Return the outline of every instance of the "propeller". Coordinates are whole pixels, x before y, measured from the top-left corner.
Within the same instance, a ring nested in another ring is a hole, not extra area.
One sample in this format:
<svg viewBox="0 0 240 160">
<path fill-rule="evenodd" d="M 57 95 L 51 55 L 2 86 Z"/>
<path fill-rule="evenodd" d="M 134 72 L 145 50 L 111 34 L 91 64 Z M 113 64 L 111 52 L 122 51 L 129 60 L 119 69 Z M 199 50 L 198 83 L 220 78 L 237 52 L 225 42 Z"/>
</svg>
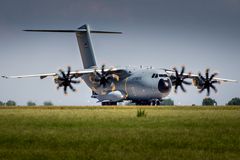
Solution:
<svg viewBox="0 0 240 160">
<path fill-rule="evenodd" d="M 67 94 L 67 90 L 68 86 L 74 93 L 76 90 L 72 85 L 73 84 L 77 84 L 81 82 L 77 80 L 73 80 L 74 77 L 75 79 L 75 75 L 70 75 L 71 71 L 71 67 L 69 66 L 68 65 L 68 69 L 66 74 L 62 69 L 59 70 L 60 74 L 58 74 L 58 78 L 57 79 L 58 83 L 56 84 L 58 84 L 57 89 L 61 88 L 62 87 L 63 87 L 64 93 L 65 94 Z"/>
<path fill-rule="evenodd" d="M 211 70 L 207 69 L 206 68 L 205 76 L 204 78 L 200 72 L 199 73 L 199 77 L 202 82 L 203 82 L 201 90 L 199 90 L 199 93 L 202 93 L 206 88 L 207 92 L 207 96 L 211 95 L 210 94 L 210 89 L 212 88 L 215 92 L 216 94 L 217 92 L 217 91 L 216 87 L 212 84 L 219 83 L 218 81 L 213 79 L 215 77 L 219 74 L 218 73 L 214 73 L 210 75 L 212 76 L 209 76 L 209 71 Z"/>
<path fill-rule="evenodd" d="M 98 86 L 96 87 L 101 87 L 105 88 L 109 86 L 111 87 L 111 90 L 115 90 L 116 86 L 115 88 L 114 80 L 119 81 L 119 76 L 115 74 L 111 73 L 112 69 L 110 69 L 106 71 L 105 66 L 106 65 L 102 65 L 101 67 L 101 71 L 99 73 L 95 68 L 94 74 L 94 78 L 92 77 L 90 77 L 90 81 L 96 84 Z"/>
<path fill-rule="evenodd" d="M 183 85 L 183 84 L 187 85 L 191 85 L 192 83 L 184 80 L 189 77 L 183 75 L 185 70 L 185 66 L 182 66 L 182 69 L 180 73 L 178 71 L 175 66 L 173 69 L 175 73 L 175 76 L 172 77 L 172 82 L 174 86 L 175 84 L 174 92 L 177 93 L 177 90 L 180 85 L 181 90 L 184 92 L 186 92 L 186 90 Z"/>
</svg>

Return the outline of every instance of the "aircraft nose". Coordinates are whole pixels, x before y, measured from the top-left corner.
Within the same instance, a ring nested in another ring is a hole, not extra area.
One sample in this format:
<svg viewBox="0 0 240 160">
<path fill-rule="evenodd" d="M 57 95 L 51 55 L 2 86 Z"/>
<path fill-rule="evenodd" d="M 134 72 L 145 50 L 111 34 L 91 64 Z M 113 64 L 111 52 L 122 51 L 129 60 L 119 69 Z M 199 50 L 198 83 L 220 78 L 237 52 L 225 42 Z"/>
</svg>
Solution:
<svg viewBox="0 0 240 160">
<path fill-rule="evenodd" d="M 158 83 L 158 90 L 162 93 L 168 93 L 170 91 L 171 87 L 170 80 L 168 79 L 164 80 L 166 79 L 160 79 Z"/>
</svg>

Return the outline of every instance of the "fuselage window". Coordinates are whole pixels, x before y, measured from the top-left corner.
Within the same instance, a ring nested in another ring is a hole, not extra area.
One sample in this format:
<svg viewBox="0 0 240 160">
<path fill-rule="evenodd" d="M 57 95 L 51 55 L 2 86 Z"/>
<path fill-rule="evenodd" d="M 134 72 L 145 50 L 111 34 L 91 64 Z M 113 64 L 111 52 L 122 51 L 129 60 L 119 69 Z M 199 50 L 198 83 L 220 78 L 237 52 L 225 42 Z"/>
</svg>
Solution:
<svg viewBox="0 0 240 160">
<path fill-rule="evenodd" d="M 142 77 L 135 77 L 131 80 L 136 81 L 141 81 L 142 79 Z"/>
</svg>

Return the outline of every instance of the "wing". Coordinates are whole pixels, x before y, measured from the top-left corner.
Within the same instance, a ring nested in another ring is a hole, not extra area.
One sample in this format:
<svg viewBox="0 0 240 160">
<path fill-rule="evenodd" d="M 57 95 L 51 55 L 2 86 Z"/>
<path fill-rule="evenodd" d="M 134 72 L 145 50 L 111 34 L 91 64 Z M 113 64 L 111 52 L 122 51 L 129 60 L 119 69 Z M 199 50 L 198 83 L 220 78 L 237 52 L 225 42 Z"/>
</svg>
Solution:
<svg viewBox="0 0 240 160">
<path fill-rule="evenodd" d="M 171 80 L 174 87 L 174 92 L 177 93 L 178 86 L 179 87 L 181 88 L 183 92 L 186 92 L 186 90 L 184 87 L 184 85 L 190 85 L 192 84 L 199 89 L 199 93 L 202 93 L 205 89 L 207 92 L 207 96 L 209 96 L 211 91 L 211 89 L 215 91 L 216 94 L 217 90 L 217 89 L 215 85 L 213 84 L 219 84 L 223 82 L 233 82 L 235 83 L 239 81 L 235 80 L 234 80 L 222 78 L 217 78 L 218 73 L 216 73 L 210 74 L 210 70 L 208 69 L 206 69 L 204 76 L 200 71 L 198 75 L 190 73 L 185 73 L 185 68 L 183 65 L 182 68 L 180 72 L 175 68 L 172 69 L 174 70 L 168 69 L 163 69 L 167 74 Z M 192 79 L 192 83 L 185 80 L 186 79 Z"/>
<path fill-rule="evenodd" d="M 37 74 L 25 75 L 9 76 L 3 75 L 0 77 L 7 79 L 23 78 L 27 78 L 38 77 L 41 79 L 43 79 L 49 77 L 54 77 L 58 76 L 58 73 L 56 73 L 52 72 L 54 73 L 49 73 Z M 80 77 L 87 74 L 92 74 L 97 71 L 97 72 L 101 72 L 101 70 L 99 69 L 86 69 L 82 70 L 74 71 L 70 72 L 70 76 L 74 75 L 72 76 L 76 77 Z M 111 69 L 105 69 L 103 70 L 108 71 L 110 70 L 114 75 L 114 73 L 117 74 L 123 74 L 121 73 L 126 71 L 123 69 L 113 68 L 109 68 Z"/>
<path fill-rule="evenodd" d="M 236 80 L 222 78 L 218 78 L 214 77 L 213 80 L 215 80 L 220 83 L 225 82 L 229 82 L 238 83 L 238 81 Z M 199 78 L 199 75 L 194 74 L 190 73 L 183 73 L 183 76 L 187 78 L 194 79 Z M 162 69 L 169 75 L 174 75 L 175 73 L 175 71 L 170 69 Z"/>
<path fill-rule="evenodd" d="M 57 73 L 43 73 L 45 74 L 40 74 L 26 75 L 11 76 L 7 76 L 3 75 L 0 77 L 7 79 L 21 78 L 25 78 L 38 77 L 41 79 L 43 79 L 49 76 L 57 76 Z"/>
<path fill-rule="evenodd" d="M 222 78 L 215 78 L 217 77 L 213 78 L 213 80 L 215 80 L 220 83 L 225 82 L 239 83 L 237 82 L 239 81 L 235 80 Z M 189 75 L 185 74 L 186 77 L 187 75 L 187 77 L 192 79 L 197 78 L 199 78 L 199 75 L 191 74 Z"/>
</svg>

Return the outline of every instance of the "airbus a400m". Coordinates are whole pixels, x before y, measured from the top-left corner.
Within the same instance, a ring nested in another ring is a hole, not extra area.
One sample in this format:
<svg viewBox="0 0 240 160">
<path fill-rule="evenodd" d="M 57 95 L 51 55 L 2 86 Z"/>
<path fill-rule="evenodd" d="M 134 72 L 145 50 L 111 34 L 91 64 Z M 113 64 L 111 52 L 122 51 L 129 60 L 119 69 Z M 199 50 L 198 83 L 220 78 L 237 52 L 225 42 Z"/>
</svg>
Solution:
<svg viewBox="0 0 240 160">
<path fill-rule="evenodd" d="M 211 88 L 214 92 L 218 92 L 215 85 L 224 82 L 238 82 L 235 80 L 217 78 L 217 73 L 210 74 L 209 68 L 206 70 L 204 75 L 200 74 L 186 73 L 184 65 L 180 72 L 175 68 L 171 69 L 135 68 L 117 68 L 113 67 L 109 68 L 104 65 L 98 67 L 95 59 L 94 52 L 91 40 L 91 34 L 121 34 L 121 32 L 98 31 L 90 29 L 89 25 L 85 24 L 76 30 L 26 30 L 24 31 L 37 32 L 50 32 L 69 33 L 73 33 L 76 35 L 81 55 L 83 66 L 84 69 L 73 71 L 68 67 L 67 71 L 59 70 L 59 72 L 53 73 L 13 76 L 1 76 L 4 78 L 16 78 L 39 77 L 43 79 L 47 77 L 53 77 L 58 89 L 63 88 L 64 93 L 67 94 L 67 90 L 69 87 L 72 91 L 76 91 L 72 84 L 76 84 L 80 83 L 80 78 L 84 81 L 92 91 L 92 98 L 96 98 L 104 105 L 117 105 L 117 102 L 121 102 L 127 100 L 138 105 L 158 105 L 163 98 L 169 95 L 172 89 L 177 92 L 179 86 L 183 92 L 186 92 L 184 85 L 193 85 L 198 89 L 200 94 L 204 89 L 209 97 Z M 188 79 L 192 82 L 186 80 Z"/>
</svg>

